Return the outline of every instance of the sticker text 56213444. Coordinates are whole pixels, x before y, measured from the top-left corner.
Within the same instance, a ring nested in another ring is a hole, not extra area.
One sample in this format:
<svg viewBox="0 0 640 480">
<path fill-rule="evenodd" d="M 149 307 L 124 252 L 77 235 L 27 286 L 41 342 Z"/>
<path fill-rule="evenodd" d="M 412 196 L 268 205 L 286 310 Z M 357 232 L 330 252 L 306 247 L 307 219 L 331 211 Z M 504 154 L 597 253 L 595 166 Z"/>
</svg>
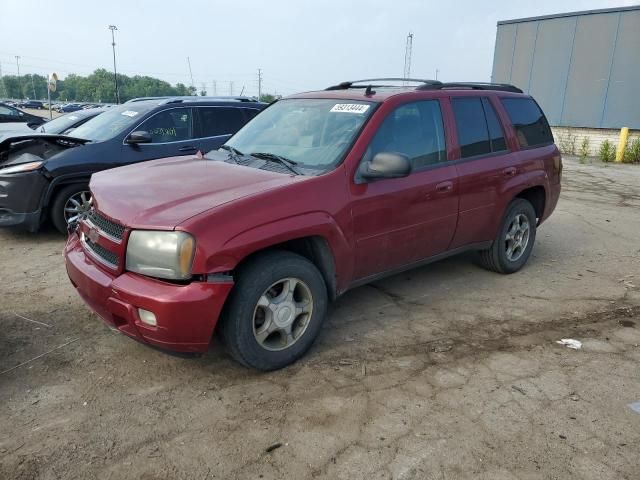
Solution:
<svg viewBox="0 0 640 480">
<path fill-rule="evenodd" d="M 330 112 L 346 113 L 363 114 L 368 110 L 370 106 L 366 104 L 336 104 L 331 108 Z"/>
</svg>

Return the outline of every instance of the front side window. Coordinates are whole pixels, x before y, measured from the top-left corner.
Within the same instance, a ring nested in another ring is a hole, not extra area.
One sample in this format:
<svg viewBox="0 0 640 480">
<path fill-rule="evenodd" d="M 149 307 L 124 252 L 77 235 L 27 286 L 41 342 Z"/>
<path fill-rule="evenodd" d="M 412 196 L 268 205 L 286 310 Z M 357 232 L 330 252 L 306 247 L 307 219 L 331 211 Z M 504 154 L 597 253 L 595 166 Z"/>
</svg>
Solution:
<svg viewBox="0 0 640 480">
<path fill-rule="evenodd" d="M 236 132 L 243 126 L 246 121 L 244 114 L 241 108 L 220 107 L 206 107 L 198 109 L 202 125 L 201 132 L 201 137 L 209 137 L 232 134 Z"/>
<path fill-rule="evenodd" d="M 522 148 L 527 148 L 551 144 L 554 142 L 552 133 L 546 118 L 534 100 L 530 98 L 502 98 L 502 102 L 515 130 L 519 143 Z"/>
<path fill-rule="evenodd" d="M 136 129 L 148 132 L 151 136 L 151 143 L 167 143 L 187 140 L 193 138 L 192 116 L 190 108 L 175 108 L 162 111 L 152 116 Z"/>
<path fill-rule="evenodd" d="M 430 100 L 410 103 L 399 106 L 387 116 L 378 130 L 367 151 L 367 158 L 371 158 L 381 152 L 391 152 L 398 153 L 408 156 L 414 170 L 430 165 L 446 161 L 446 147 L 443 123 L 439 102 L 435 100 Z"/>
<path fill-rule="evenodd" d="M 340 163 L 364 124 L 374 110 L 374 103 L 356 100 L 316 99 L 288 99 L 279 101 L 262 111 L 225 144 L 246 155 L 257 153 L 266 153 L 280 156 L 293 161 L 300 167 L 320 172 L 332 169 Z"/>
</svg>

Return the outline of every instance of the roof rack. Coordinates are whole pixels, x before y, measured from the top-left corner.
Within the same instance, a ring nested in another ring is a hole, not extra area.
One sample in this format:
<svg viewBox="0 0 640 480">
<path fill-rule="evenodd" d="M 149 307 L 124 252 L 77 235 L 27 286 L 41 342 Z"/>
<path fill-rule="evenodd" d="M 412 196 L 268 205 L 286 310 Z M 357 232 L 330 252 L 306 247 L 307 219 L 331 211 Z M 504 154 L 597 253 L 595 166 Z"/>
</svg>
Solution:
<svg viewBox="0 0 640 480">
<path fill-rule="evenodd" d="M 438 85 L 431 85 L 427 84 L 418 86 L 416 90 L 446 89 L 465 89 L 482 90 L 505 91 L 515 93 L 524 93 L 521 89 L 511 84 L 499 83 L 473 82 L 448 82 L 446 83 L 441 83 Z"/>
<path fill-rule="evenodd" d="M 258 99 L 254 97 L 242 96 L 188 96 L 159 96 L 155 97 L 140 97 L 131 99 L 124 103 L 133 103 L 154 100 L 160 100 L 162 104 L 205 101 L 219 101 L 252 102 L 258 102 Z"/>
<path fill-rule="evenodd" d="M 396 78 L 377 78 L 342 82 L 336 85 L 326 88 L 325 91 L 338 90 L 346 90 L 350 88 L 361 88 L 366 89 L 370 88 L 391 87 L 397 87 L 397 85 L 374 84 L 371 82 L 407 82 L 420 83 L 424 85 L 431 85 L 435 86 L 440 85 L 443 83 L 436 80 L 421 79 L 403 78 Z M 364 84 L 362 85 L 355 85 L 357 84 Z"/>
</svg>

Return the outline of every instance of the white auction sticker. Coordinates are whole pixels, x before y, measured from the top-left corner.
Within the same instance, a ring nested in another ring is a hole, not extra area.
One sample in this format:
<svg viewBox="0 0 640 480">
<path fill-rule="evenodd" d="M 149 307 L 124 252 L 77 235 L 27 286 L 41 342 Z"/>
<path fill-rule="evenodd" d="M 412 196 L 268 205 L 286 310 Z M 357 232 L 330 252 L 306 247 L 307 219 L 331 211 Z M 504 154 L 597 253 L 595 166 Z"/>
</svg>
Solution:
<svg viewBox="0 0 640 480">
<path fill-rule="evenodd" d="M 337 104 L 332 107 L 331 112 L 364 114 L 368 110 L 370 106 L 365 104 Z"/>
<path fill-rule="evenodd" d="M 123 112 L 120 114 L 130 117 L 134 117 L 139 114 L 135 111 L 128 111 L 128 110 Z"/>
</svg>

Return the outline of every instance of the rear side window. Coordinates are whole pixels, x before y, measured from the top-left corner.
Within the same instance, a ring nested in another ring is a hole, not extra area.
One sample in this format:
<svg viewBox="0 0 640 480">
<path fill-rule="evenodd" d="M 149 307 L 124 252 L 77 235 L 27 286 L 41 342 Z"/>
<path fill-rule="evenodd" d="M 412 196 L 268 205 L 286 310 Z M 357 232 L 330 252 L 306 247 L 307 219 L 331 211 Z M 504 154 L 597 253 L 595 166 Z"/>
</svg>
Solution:
<svg viewBox="0 0 640 480">
<path fill-rule="evenodd" d="M 452 103 L 456 124 L 459 144 L 461 149 L 461 157 L 466 158 L 491 153 L 491 143 L 489 137 L 489 133 L 481 98 L 479 97 L 462 97 L 452 99 Z"/>
<path fill-rule="evenodd" d="M 545 145 L 553 143 L 553 137 L 548 123 L 543 113 L 533 99 L 527 98 L 501 98 L 502 102 L 514 127 L 519 143 L 522 148 L 527 148 Z"/>
<path fill-rule="evenodd" d="M 367 155 L 371 158 L 381 152 L 394 152 L 406 155 L 410 158 L 413 169 L 419 169 L 425 166 L 446 161 L 446 147 L 442 117 L 439 102 L 435 100 L 428 100 L 401 105 L 389 114 L 382 123 L 370 145 Z"/>
<path fill-rule="evenodd" d="M 490 102 L 487 98 L 482 98 L 482 101 L 487 122 L 492 152 L 497 152 L 507 150 L 504 132 L 494 109 Z"/>
<path fill-rule="evenodd" d="M 211 107 L 207 108 L 200 108 L 201 132 L 201 137 L 210 137 L 235 133 L 245 124 L 247 120 L 243 111 L 244 109 L 239 108 L 219 107 Z"/>
</svg>

